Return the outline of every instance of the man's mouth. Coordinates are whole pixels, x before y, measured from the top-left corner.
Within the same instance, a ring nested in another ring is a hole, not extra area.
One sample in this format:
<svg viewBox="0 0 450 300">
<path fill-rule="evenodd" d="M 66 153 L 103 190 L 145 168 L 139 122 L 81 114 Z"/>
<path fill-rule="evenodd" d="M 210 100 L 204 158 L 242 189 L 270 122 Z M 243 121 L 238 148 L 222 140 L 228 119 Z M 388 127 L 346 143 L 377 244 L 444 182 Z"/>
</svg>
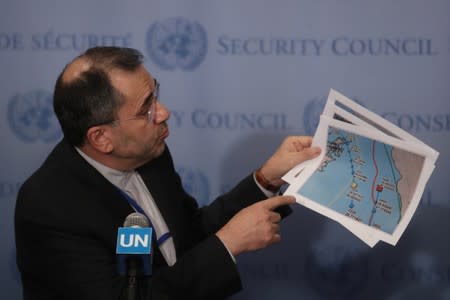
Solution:
<svg viewBox="0 0 450 300">
<path fill-rule="evenodd" d="M 162 128 L 160 132 L 160 139 L 166 139 L 169 135 L 169 130 L 167 124 L 164 124 L 163 123 Z"/>
</svg>

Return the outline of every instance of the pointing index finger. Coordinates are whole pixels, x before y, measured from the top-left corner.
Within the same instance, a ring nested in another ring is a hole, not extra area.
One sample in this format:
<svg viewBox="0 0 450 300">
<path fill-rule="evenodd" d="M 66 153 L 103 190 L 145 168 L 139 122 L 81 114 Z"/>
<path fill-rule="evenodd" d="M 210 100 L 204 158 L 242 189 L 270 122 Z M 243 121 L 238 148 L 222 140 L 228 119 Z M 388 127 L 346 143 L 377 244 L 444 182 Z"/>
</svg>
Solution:
<svg viewBox="0 0 450 300">
<path fill-rule="evenodd" d="M 295 203 L 296 200 L 294 196 L 276 196 L 278 197 L 273 197 L 263 201 L 263 203 L 264 207 L 270 210 L 273 210 L 280 206 L 290 204 Z"/>
</svg>

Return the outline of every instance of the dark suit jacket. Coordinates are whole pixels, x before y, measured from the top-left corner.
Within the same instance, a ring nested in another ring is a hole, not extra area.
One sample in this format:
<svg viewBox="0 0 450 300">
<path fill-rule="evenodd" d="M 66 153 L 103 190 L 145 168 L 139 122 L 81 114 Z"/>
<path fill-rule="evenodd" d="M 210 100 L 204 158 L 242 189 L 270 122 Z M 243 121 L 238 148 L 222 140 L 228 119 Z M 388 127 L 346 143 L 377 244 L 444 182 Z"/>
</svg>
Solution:
<svg viewBox="0 0 450 300">
<path fill-rule="evenodd" d="M 15 214 L 17 261 L 23 283 L 24 299 L 118 299 L 125 281 L 117 272 L 115 248 L 118 227 L 122 226 L 125 219 L 133 210 L 117 189 L 81 157 L 64 139 L 55 148 L 44 163 L 24 184 L 19 191 Z M 161 212 L 172 234 L 177 254 L 177 263 L 169 268 L 158 250 L 155 251 L 151 282 L 153 299 L 219 299 L 227 297 L 241 289 L 240 279 L 235 264 L 226 249 L 214 233 L 222 226 L 239 210 L 266 197 L 255 184 L 250 175 L 228 193 L 218 198 L 208 206 L 199 209 L 195 200 L 183 190 L 180 179 L 175 169 L 167 146 L 165 152 L 158 158 L 138 169 Z"/>
</svg>

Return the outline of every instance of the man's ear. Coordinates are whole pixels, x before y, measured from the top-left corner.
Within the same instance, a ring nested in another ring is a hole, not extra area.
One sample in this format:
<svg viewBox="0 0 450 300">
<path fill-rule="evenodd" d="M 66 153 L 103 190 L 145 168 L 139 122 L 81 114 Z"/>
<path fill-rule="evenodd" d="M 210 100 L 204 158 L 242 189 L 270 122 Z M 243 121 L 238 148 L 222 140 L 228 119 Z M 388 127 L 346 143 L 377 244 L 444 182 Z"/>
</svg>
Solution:
<svg viewBox="0 0 450 300">
<path fill-rule="evenodd" d="M 109 133 L 109 129 L 104 127 L 105 126 L 94 126 L 88 129 L 86 137 L 87 137 L 87 142 L 95 149 L 103 153 L 107 154 L 112 152 L 114 148 L 112 141 L 109 136 L 108 131 Z"/>
</svg>

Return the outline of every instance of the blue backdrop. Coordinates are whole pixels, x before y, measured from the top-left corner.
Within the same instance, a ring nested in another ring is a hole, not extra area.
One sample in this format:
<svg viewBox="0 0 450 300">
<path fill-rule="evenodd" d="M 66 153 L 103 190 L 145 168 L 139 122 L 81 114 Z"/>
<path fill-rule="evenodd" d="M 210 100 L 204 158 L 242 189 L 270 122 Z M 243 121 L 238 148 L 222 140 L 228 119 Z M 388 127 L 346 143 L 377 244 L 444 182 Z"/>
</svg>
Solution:
<svg viewBox="0 0 450 300">
<path fill-rule="evenodd" d="M 137 48 L 147 56 L 146 66 L 161 83 L 161 99 L 172 112 L 168 142 L 187 189 L 204 204 L 259 166 L 276 148 L 287 134 L 313 134 L 329 90 L 333 87 L 426 142 L 441 153 L 436 169 L 428 184 L 419 208 L 396 247 L 381 243 L 371 249 L 337 224 L 298 205 L 294 206 L 294 213 L 282 226 L 282 243 L 261 251 L 237 257 L 245 289 L 232 299 L 450 299 L 450 185 L 448 180 L 450 164 L 450 2 L 446 0 L 276 0 L 218 1 L 146 0 L 124 1 L 110 0 L 48 1 L 3 0 L 0 4 L 0 239 L 0 294 L 2 299 L 21 299 L 21 286 L 14 255 L 13 214 L 18 187 L 40 164 L 62 135 L 52 109 L 52 90 L 57 76 L 67 62 L 87 48 L 96 45 L 113 45 Z"/>
</svg>

